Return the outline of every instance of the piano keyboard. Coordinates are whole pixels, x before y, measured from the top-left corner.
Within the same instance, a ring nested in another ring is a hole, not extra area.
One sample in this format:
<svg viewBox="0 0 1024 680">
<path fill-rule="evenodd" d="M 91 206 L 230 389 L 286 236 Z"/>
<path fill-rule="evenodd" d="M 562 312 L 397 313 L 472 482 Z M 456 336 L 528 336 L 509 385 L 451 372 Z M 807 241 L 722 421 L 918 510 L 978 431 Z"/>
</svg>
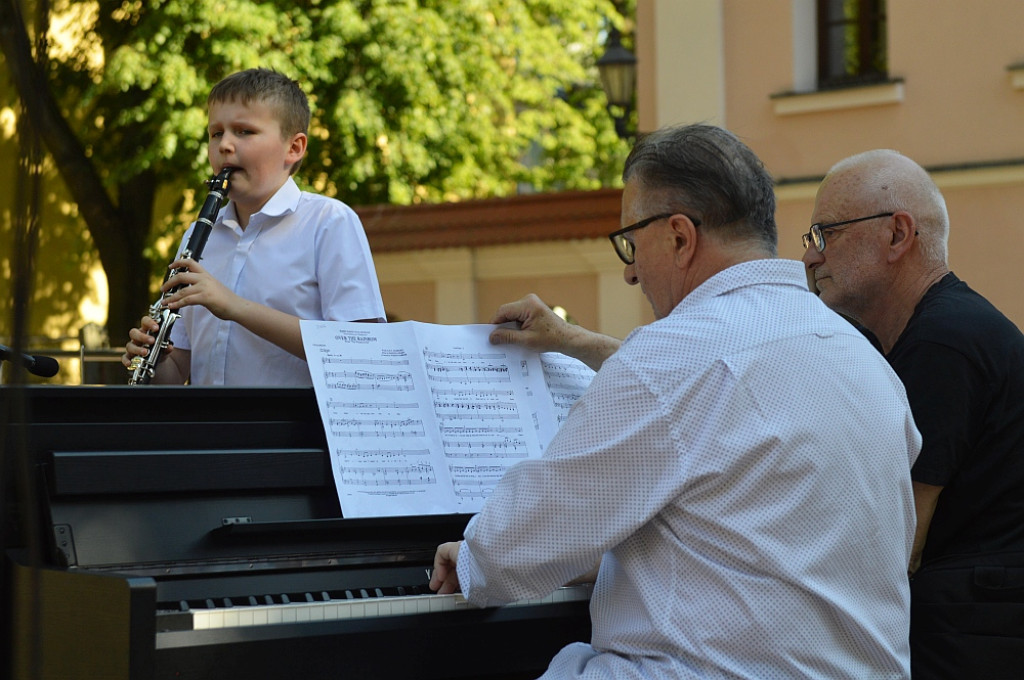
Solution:
<svg viewBox="0 0 1024 680">
<path fill-rule="evenodd" d="M 371 597 L 352 599 L 333 599 L 329 601 L 231 607 L 191 610 L 192 630 L 201 630 L 367 618 L 446 612 L 475 607 L 469 604 L 460 593 L 445 595 L 410 595 L 391 597 Z M 590 598 L 592 585 L 582 585 L 562 587 L 545 597 L 518 601 L 504 606 L 514 607 L 586 600 Z"/>
</svg>

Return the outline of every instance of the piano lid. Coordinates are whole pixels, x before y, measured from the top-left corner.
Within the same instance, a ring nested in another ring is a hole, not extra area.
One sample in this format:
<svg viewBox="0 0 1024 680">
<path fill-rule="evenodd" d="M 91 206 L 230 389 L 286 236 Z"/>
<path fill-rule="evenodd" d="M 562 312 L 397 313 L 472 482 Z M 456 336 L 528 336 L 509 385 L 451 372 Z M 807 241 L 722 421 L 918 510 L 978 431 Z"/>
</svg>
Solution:
<svg viewBox="0 0 1024 680">
<path fill-rule="evenodd" d="M 24 417 L 14 423 L 24 434 L 22 452 L 43 475 L 35 504 L 54 565 L 154 576 L 216 572 L 317 568 L 394 561 L 430 562 L 437 543 L 461 537 L 468 515 L 342 519 L 313 389 L 256 389 L 148 386 L 144 387 L 22 388 L 10 397 L 22 400 Z M 13 433 L 7 443 L 19 443 Z"/>
</svg>

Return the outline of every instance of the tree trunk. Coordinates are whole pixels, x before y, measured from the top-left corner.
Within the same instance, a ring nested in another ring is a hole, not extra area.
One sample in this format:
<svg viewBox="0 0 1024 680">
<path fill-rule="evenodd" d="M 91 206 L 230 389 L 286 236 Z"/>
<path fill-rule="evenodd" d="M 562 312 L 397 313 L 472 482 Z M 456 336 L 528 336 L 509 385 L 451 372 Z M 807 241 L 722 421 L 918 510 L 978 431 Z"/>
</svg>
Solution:
<svg viewBox="0 0 1024 680">
<path fill-rule="evenodd" d="M 135 326 L 151 302 L 149 262 L 144 258 L 144 248 L 150 231 L 156 184 L 154 173 L 146 172 L 130 180 L 120 189 L 121 207 L 115 205 L 103 184 L 101 177 L 86 154 L 80 141 L 62 115 L 49 87 L 40 87 L 46 80 L 33 59 L 30 40 L 16 0 L 0 0 L 0 45 L 22 104 L 22 113 L 35 128 L 54 161 L 56 167 L 72 198 L 76 202 L 98 252 L 108 280 L 110 302 L 107 323 L 110 342 L 115 347 L 125 343 L 129 329 Z"/>
<path fill-rule="evenodd" d="M 147 171 L 134 177 L 119 187 L 120 200 L 117 229 L 120 238 L 112 240 L 100 254 L 103 267 L 108 279 L 109 299 L 107 326 L 111 345 L 115 347 L 122 345 L 127 341 L 129 328 L 137 327 L 140 319 L 154 301 L 156 293 L 151 290 L 151 269 L 143 254 L 150 230 L 157 183 L 155 173 Z"/>
</svg>

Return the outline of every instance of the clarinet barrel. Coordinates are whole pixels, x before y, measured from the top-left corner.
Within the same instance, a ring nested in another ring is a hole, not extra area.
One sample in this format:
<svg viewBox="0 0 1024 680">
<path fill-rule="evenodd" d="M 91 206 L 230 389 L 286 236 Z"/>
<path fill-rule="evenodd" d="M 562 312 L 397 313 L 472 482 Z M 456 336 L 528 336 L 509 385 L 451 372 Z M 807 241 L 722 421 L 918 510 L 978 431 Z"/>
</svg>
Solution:
<svg viewBox="0 0 1024 680">
<path fill-rule="evenodd" d="M 181 314 L 164 306 L 164 299 L 183 287 L 177 286 L 161 295 L 150 308 L 148 313 L 157 323 L 159 327 L 154 336 L 154 342 L 148 355 L 144 357 L 138 356 L 133 358 L 128 369 L 132 374 L 129 380 L 130 385 L 149 384 L 155 375 L 157 365 L 164 349 L 168 347 L 171 328 Z M 229 177 L 234 168 L 227 167 L 221 170 L 217 176 L 207 181 L 209 192 L 200 211 L 189 239 L 178 257 L 199 261 L 213 227 L 214 220 L 227 197 L 230 186 Z M 188 269 L 183 268 L 169 271 L 164 279 L 164 283 L 172 276 Z"/>
</svg>

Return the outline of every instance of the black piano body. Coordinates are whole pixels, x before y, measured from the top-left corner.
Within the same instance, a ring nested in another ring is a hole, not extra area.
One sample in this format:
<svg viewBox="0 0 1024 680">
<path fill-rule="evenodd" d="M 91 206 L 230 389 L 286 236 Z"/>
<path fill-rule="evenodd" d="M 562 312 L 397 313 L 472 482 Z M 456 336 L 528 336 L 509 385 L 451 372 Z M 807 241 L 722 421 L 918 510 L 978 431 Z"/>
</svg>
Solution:
<svg viewBox="0 0 1024 680">
<path fill-rule="evenodd" d="M 128 386 L 80 387 L 32 386 L 2 388 L 4 412 L 3 464 L 4 652 L 14 678 L 181 678 L 476 678 L 505 679 L 537 677 L 562 645 L 590 638 L 587 591 L 572 588 L 548 601 L 491 609 L 468 608 L 459 596 L 436 596 L 425 587 L 436 544 L 461 537 L 468 515 L 342 519 L 313 389 L 259 389 Z"/>
</svg>

